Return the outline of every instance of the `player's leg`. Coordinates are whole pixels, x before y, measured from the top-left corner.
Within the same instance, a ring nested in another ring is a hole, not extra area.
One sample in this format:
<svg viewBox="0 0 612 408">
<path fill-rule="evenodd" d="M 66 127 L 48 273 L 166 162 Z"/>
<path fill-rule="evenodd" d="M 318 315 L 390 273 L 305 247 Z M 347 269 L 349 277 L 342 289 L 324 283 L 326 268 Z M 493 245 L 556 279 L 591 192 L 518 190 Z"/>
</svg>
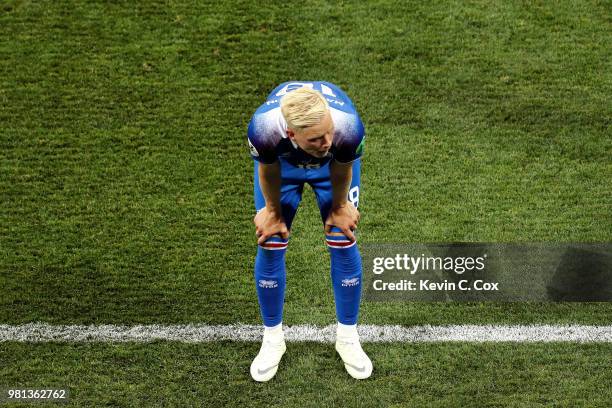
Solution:
<svg viewBox="0 0 612 408">
<path fill-rule="evenodd" d="M 288 244 L 288 240 L 275 235 L 258 246 L 254 272 L 262 319 L 265 327 L 274 327 L 281 323 L 284 299 L 285 283 L 285 255 Z M 303 185 L 299 180 L 283 178 L 283 182 L 281 186 L 281 205 L 282 215 L 289 231 L 302 195 Z M 265 206 L 265 200 L 259 184 L 258 165 L 255 161 L 254 172 L 254 196 L 256 212 L 262 210 Z M 281 162 L 283 174 L 287 174 L 293 169 L 285 161 Z"/>
<path fill-rule="evenodd" d="M 258 246 L 255 263 L 254 274 L 261 316 L 264 324 L 264 337 L 261 349 L 251 366 L 251 375 L 257 381 L 267 381 L 275 375 L 281 358 L 286 349 L 282 328 L 282 322 L 285 288 L 286 283 L 285 256 L 288 240 L 275 235 Z M 304 186 L 297 181 L 289 182 L 283 181 L 281 188 L 281 204 L 282 214 L 289 231 L 298 206 Z M 265 207 L 265 200 L 259 184 L 258 165 L 255 161 L 254 172 L 254 194 L 256 211 L 259 211 Z M 292 170 L 286 167 L 286 163 L 281 163 L 283 173 L 288 173 Z"/>
<path fill-rule="evenodd" d="M 331 276 L 334 292 L 337 320 L 338 319 L 336 349 L 345 363 L 345 367 L 351 376 L 358 379 L 368 378 L 372 371 L 372 363 L 361 347 L 356 326 L 358 318 L 361 295 L 362 267 L 361 258 L 356 241 L 351 242 L 338 227 L 333 227 L 331 231 L 325 235 L 331 259 Z M 328 178 L 311 184 L 315 192 L 324 224 L 331 208 L 332 194 L 331 183 Z M 359 208 L 360 178 L 360 160 L 353 161 L 352 176 L 348 199 L 355 207 Z"/>
<path fill-rule="evenodd" d="M 325 235 L 331 260 L 331 274 L 336 304 L 336 310 L 338 321 L 345 325 L 353 325 L 357 324 L 361 292 L 361 258 L 356 241 L 352 242 L 343 234 L 339 228 L 332 228 L 332 232 Z M 320 178 L 310 183 L 315 193 L 323 223 L 326 221 L 332 202 L 332 189 L 327 165 L 326 168 L 320 169 Z M 348 199 L 355 207 L 359 208 L 360 171 L 360 160 L 356 160 L 353 164 L 352 171 L 352 177 Z"/>
</svg>

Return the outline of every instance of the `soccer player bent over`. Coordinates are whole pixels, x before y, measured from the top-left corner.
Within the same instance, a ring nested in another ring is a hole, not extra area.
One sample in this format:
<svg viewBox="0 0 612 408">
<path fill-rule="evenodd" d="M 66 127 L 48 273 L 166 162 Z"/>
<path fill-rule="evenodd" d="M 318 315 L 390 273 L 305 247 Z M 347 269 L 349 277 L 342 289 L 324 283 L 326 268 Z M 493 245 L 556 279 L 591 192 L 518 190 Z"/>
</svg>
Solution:
<svg viewBox="0 0 612 408">
<path fill-rule="evenodd" d="M 268 381 L 276 374 L 280 360 L 286 349 L 282 327 L 282 318 L 286 278 L 285 271 L 285 254 L 292 222 L 301 199 L 304 183 L 308 183 L 314 190 L 322 219 L 331 259 L 331 272 L 338 324 L 337 329 L 336 349 L 343 361 L 347 372 L 356 379 L 367 379 L 372 373 L 372 363 L 361 347 L 356 327 L 361 294 L 361 260 L 354 233 L 359 219 L 358 205 L 360 182 L 360 162 L 364 141 L 364 127 L 352 102 L 342 90 L 329 82 L 292 82 L 279 85 L 253 115 L 248 128 L 248 138 L 251 154 L 254 160 L 254 196 L 257 213 L 254 219 L 258 243 L 254 274 L 261 314 L 264 325 L 263 343 L 249 370 L 255 381 Z"/>
</svg>

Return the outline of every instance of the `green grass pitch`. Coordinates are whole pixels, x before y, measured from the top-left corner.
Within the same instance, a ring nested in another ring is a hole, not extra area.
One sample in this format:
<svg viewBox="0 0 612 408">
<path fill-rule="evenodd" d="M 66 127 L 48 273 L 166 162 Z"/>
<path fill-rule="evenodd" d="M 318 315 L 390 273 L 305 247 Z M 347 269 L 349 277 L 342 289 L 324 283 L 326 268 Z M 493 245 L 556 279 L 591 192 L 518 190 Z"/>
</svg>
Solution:
<svg viewBox="0 0 612 408">
<path fill-rule="evenodd" d="M 272 88 L 287 80 L 328 80 L 341 86 L 354 101 L 367 129 L 362 178 L 360 242 L 610 242 L 612 238 L 612 66 L 611 3 L 592 1 L 299 2 L 63 1 L 7 0 L 0 7 L 0 325 L 42 321 L 57 324 L 260 323 L 252 275 L 256 247 L 252 216 L 252 165 L 246 142 L 247 121 Z M 610 344 L 549 344 L 408 344 L 366 345 L 376 366 L 373 379 L 357 384 L 347 377 L 331 345 L 292 343 L 272 384 L 254 384 L 247 369 L 259 345 L 227 342 L 208 344 L 78 345 L 0 343 L 0 386 L 70 385 L 73 406 L 491 406 L 611 406 Z M 513 324 L 550 323 L 611 324 L 612 308 L 608 303 L 515 304 L 479 303 L 362 303 L 360 322 L 371 324 Z M 307 190 L 293 229 L 287 257 L 288 283 L 284 323 L 328 325 L 335 321 L 327 252 L 313 194 Z"/>
</svg>

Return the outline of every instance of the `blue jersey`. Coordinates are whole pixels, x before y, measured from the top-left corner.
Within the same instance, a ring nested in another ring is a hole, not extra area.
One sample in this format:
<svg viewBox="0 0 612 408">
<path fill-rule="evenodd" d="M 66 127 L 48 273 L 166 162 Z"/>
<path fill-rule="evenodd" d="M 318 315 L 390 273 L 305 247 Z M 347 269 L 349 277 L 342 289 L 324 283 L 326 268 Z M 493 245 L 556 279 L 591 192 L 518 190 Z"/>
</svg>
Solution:
<svg viewBox="0 0 612 408">
<path fill-rule="evenodd" d="M 278 86 L 271 92 L 266 101 L 257 109 L 248 126 L 248 139 L 251 155 L 257 161 L 267 164 L 275 163 L 278 158 L 283 158 L 293 165 L 299 167 L 317 168 L 326 164 L 333 159 L 343 163 L 349 163 L 361 157 L 365 138 L 364 126 L 350 98 L 339 88 L 332 83 L 319 81 L 305 82 L 286 82 Z M 335 129 L 331 148 L 325 157 L 317 158 L 308 154 L 291 141 L 286 134 L 287 124 L 281 112 L 279 103 L 281 98 L 289 92 L 304 86 L 312 88 L 322 93 L 328 102 L 333 123 Z"/>
</svg>

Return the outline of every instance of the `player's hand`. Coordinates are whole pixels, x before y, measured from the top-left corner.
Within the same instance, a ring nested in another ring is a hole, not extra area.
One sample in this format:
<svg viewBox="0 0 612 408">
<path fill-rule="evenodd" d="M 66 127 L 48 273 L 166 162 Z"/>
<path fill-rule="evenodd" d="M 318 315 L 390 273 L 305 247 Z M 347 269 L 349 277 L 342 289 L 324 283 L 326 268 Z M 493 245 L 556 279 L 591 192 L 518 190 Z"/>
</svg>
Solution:
<svg viewBox="0 0 612 408">
<path fill-rule="evenodd" d="M 345 236 L 354 242 L 355 238 L 353 231 L 357 228 L 357 224 L 359 220 L 360 216 L 359 212 L 350 201 L 345 204 L 331 209 L 325 224 L 325 233 L 330 233 L 333 226 L 341 229 Z"/>
<path fill-rule="evenodd" d="M 271 211 L 266 207 L 265 207 L 259 211 L 254 218 L 254 223 L 256 227 L 256 234 L 258 238 L 258 245 L 263 244 L 266 240 L 274 235 L 278 235 L 284 239 L 288 239 L 289 233 L 281 214 Z"/>
</svg>

